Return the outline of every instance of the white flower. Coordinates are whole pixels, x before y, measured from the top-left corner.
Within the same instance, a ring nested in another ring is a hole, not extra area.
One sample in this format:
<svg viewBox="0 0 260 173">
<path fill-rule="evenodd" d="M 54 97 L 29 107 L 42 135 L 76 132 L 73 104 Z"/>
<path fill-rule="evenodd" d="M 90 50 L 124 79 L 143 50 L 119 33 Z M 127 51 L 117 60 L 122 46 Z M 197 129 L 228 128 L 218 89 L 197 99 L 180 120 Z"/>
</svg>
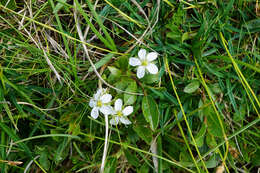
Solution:
<svg viewBox="0 0 260 173">
<path fill-rule="evenodd" d="M 146 69 L 149 73 L 154 74 L 158 73 L 158 69 L 156 65 L 151 61 L 155 61 L 153 60 L 157 59 L 158 55 L 156 52 L 152 52 L 147 54 L 145 49 L 141 49 L 138 53 L 138 58 L 131 57 L 129 60 L 129 64 L 132 66 L 138 66 L 137 71 L 137 76 L 139 79 L 144 77 L 145 73 L 145 71 Z"/>
<path fill-rule="evenodd" d="M 133 112 L 133 106 L 128 106 L 123 109 L 122 108 L 123 103 L 121 99 L 117 99 L 115 102 L 114 106 L 114 110 L 112 115 L 112 119 L 110 120 L 110 124 L 112 125 L 116 125 L 120 122 L 119 121 L 124 124 L 127 125 L 131 124 L 131 121 L 126 117 L 129 115 Z"/>
<path fill-rule="evenodd" d="M 112 97 L 111 95 L 106 92 L 106 89 L 98 89 L 96 93 L 91 100 L 90 99 L 89 105 L 92 109 L 91 113 L 91 117 L 95 119 L 98 118 L 99 114 L 99 111 L 104 114 L 108 115 L 113 113 L 113 109 L 110 105 L 110 104 Z"/>
</svg>

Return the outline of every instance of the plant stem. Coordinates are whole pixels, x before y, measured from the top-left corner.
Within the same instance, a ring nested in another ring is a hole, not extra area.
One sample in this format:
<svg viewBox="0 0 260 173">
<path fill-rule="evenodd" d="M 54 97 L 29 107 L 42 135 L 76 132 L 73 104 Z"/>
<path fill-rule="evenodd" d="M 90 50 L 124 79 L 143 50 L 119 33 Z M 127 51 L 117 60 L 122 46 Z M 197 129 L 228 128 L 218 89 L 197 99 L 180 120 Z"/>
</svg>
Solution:
<svg viewBox="0 0 260 173">
<path fill-rule="evenodd" d="M 153 139 L 151 143 L 151 148 L 150 148 L 152 153 L 155 155 L 158 155 L 157 146 L 157 144 L 156 137 L 154 138 Z M 155 172 L 158 173 L 158 158 L 156 156 L 152 156 L 153 160 L 154 168 L 155 168 Z"/>
<path fill-rule="evenodd" d="M 106 127 L 105 132 L 105 141 L 103 154 L 101 168 L 100 167 L 100 172 L 103 173 L 104 171 L 105 164 L 107 152 L 108 146 L 108 137 L 109 127 L 108 120 L 108 116 L 107 114 L 103 115 L 105 116 L 105 126 L 106 124 L 105 129 Z"/>
</svg>

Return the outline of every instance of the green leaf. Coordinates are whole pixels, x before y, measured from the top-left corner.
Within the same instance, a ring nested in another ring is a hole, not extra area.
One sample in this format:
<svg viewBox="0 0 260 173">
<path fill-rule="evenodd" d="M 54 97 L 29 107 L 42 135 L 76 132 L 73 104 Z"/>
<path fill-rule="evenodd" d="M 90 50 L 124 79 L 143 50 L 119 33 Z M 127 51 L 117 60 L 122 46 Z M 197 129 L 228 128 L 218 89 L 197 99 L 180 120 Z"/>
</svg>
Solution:
<svg viewBox="0 0 260 173">
<path fill-rule="evenodd" d="M 204 114 L 207 118 L 207 122 L 208 132 L 212 135 L 216 137 L 222 137 L 223 135 L 220 123 L 219 123 L 216 113 L 215 114 L 213 107 L 211 106 L 206 107 L 203 111 Z"/>
<path fill-rule="evenodd" d="M 49 170 L 50 166 L 50 161 L 48 159 L 48 153 L 45 151 L 41 153 L 39 160 L 40 164 L 42 165 L 45 170 Z"/>
<path fill-rule="evenodd" d="M 128 149 L 125 149 L 124 152 L 127 159 L 130 164 L 136 167 L 139 167 L 140 163 L 140 162 L 136 155 L 131 153 Z"/>
<path fill-rule="evenodd" d="M 204 143 L 204 141 L 206 130 L 206 125 L 203 123 L 201 128 L 198 133 L 195 137 L 195 140 L 198 147 L 202 147 Z M 191 143 L 194 145 L 193 140 Z"/>
<path fill-rule="evenodd" d="M 211 90 L 216 94 L 218 94 L 222 92 L 222 91 L 218 83 L 217 83 L 210 85 Z"/>
<path fill-rule="evenodd" d="M 251 32 L 259 32 L 260 30 L 260 19 L 258 18 L 256 19 L 254 19 L 247 22 L 244 26 L 245 28 Z"/>
<path fill-rule="evenodd" d="M 217 161 L 216 156 L 215 154 L 209 158 L 210 159 L 205 162 L 206 163 L 206 167 L 209 168 L 213 168 L 217 167 L 218 163 L 218 159 Z"/>
<path fill-rule="evenodd" d="M 135 95 L 128 94 L 124 94 L 124 104 L 126 105 L 130 105 L 134 104 L 137 98 L 137 96 Z M 131 82 L 129 86 L 127 87 L 126 91 L 129 92 L 137 92 L 137 87 L 136 82 Z"/>
<path fill-rule="evenodd" d="M 143 164 L 140 168 L 141 169 L 137 170 L 137 173 L 149 173 L 149 169 L 150 170 L 148 165 L 147 164 Z"/>
<path fill-rule="evenodd" d="M 53 10 L 53 13 L 58 13 L 58 12 L 62 7 L 63 9 L 64 4 L 64 2 L 65 4 L 67 0 L 60 0 L 60 3 L 59 1 Z"/>
<path fill-rule="evenodd" d="M 258 148 L 257 150 L 254 154 L 252 158 L 252 163 L 254 166 L 258 166 L 259 168 L 260 164 L 260 151 Z"/>
<path fill-rule="evenodd" d="M 197 34 L 193 32 L 185 32 L 182 36 L 182 42 L 186 41 L 185 40 L 191 39 Z"/>
<path fill-rule="evenodd" d="M 149 128 L 145 127 L 142 125 L 135 125 L 133 129 L 141 139 L 142 139 L 149 145 L 151 143 L 152 139 L 152 133 L 151 133 Z"/>
<path fill-rule="evenodd" d="M 119 67 L 121 70 L 122 71 L 124 72 L 125 70 L 126 72 L 129 64 L 128 61 L 129 61 L 128 57 L 124 56 L 122 56 L 118 58 L 117 63 Z"/>
<path fill-rule="evenodd" d="M 244 120 L 246 113 L 246 109 L 244 105 L 240 105 L 239 110 L 240 111 L 236 111 L 233 117 L 233 120 L 237 122 L 243 120 Z"/>
<path fill-rule="evenodd" d="M 13 115 L 7 103 L 6 102 L 6 101 L 3 94 L 4 92 L 0 86 L 0 99 L 3 103 L 2 105 L 1 103 L 1 108 L 3 106 L 4 109 L 8 116 L 8 117 L 12 123 L 16 130 L 18 130 L 17 126 L 14 120 Z"/>
<path fill-rule="evenodd" d="M 124 90 L 128 87 L 129 82 L 123 79 L 115 83 L 115 87 L 119 89 Z M 122 92 L 118 91 L 116 92 L 120 93 Z"/>
<path fill-rule="evenodd" d="M 159 112 L 158 107 L 154 99 L 150 96 L 144 96 L 142 102 L 142 108 L 143 114 L 147 122 L 150 123 L 150 126 L 153 131 L 155 131 L 158 125 L 159 121 Z"/>
<path fill-rule="evenodd" d="M 120 77 L 121 73 L 122 72 L 118 69 L 112 66 L 108 66 L 108 70 L 109 68 L 110 73 L 116 77 Z"/>
<path fill-rule="evenodd" d="M 96 63 L 95 64 L 96 69 L 98 69 L 110 61 L 110 59 L 113 59 L 111 58 L 115 55 L 110 53 L 108 54 L 103 58 Z M 93 72 L 93 68 L 91 66 L 88 71 L 89 72 Z"/>
<path fill-rule="evenodd" d="M 159 81 L 159 73 L 155 74 L 146 74 L 142 80 L 143 82 L 147 84 L 158 83 Z"/>
<path fill-rule="evenodd" d="M 189 94 L 194 92 L 199 88 L 200 84 L 200 82 L 196 80 L 194 81 L 193 81 L 184 88 L 184 92 L 186 93 L 190 93 Z"/>
<path fill-rule="evenodd" d="M 217 143 L 214 137 L 215 136 L 210 135 L 206 135 L 206 142 L 209 147 L 209 148 L 213 148 L 217 146 Z"/>
</svg>

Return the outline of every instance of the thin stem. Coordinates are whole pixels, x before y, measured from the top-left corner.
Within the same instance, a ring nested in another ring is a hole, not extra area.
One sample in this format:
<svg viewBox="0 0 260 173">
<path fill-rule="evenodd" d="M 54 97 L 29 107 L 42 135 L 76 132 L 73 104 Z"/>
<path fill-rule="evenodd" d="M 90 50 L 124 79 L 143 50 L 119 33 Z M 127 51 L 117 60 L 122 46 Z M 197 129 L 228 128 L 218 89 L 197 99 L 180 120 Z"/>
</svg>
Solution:
<svg viewBox="0 0 260 173">
<path fill-rule="evenodd" d="M 109 127 L 108 120 L 108 116 L 107 114 L 103 115 L 105 116 L 105 126 L 106 124 L 105 129 L 105 138 L 104 149 L 103 153 L 102 162 L 100 170 L 101 173 L 105 172 L 104 171 L 105 164 L 107 152 L 108 146 L 108 139 Z"/>
</svg>

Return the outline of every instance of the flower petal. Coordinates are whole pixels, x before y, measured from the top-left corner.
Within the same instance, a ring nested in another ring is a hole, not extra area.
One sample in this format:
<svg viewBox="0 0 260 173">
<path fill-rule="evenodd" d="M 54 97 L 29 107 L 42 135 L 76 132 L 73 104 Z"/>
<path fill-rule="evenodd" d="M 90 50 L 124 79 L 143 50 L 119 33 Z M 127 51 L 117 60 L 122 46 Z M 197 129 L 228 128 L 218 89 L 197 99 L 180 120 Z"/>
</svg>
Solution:
<svg viewBox="0 0 260 173">
<path fill-rule="evenodd" d="M 95 119 L 98 118 L 99 114 L 99 108 L 98 107 L 94 107 L 91 112 L 91 117 Z"/>
<path fill-rule="evenodd" d="M 144 77 L 145 73 L 145 67 L 143 66 L 139 66 L 137 69 L 137 76 L 139 79 Z"/>
<path fill-rule="evenodd" d="M 152 63 L 149 63 L 146 67 L 147 70 L 152 74 L 157 74 L 158 73 L 158 69 L 156 65 Z"/>
<path fill-rule="evenodd" d="M 125 108 L 124 109 L 122 112 L 124 116 L 126 116 L 130 115 L 133 111 L 133 106 L 128 106 Z"/>
<path fill-rule="evenodd" d="M 109 103 L 111 101 L 112 97 L 110 94 L 106 94 L 102 95 L 100 99 L 102 103 Z"/>
<path fill-rule="evenodd" d="M 103 105 L 100 109 L 101 112 L 106 115 L 113 114 L 113 108 L 110 106 L 109 105 L 105 106 Z"/>
<path fill-rule="evenodd" d="M 119 121 L 119 118 L 118 117 L 114 117 L 110 120 L 110 124 L 113 125 L 117 125 Z"/>
<path fill-rule="evenodd" d="M 150 52 L 152 53 L 148 53 L 147 58 L 148 61 L 150 62 L 156 59 L 157 59 L 158 55 L 156 52 Z"/>
<path fill-rule="evenodd" d="M 117 99 L 115 102 L 114 108 L 115 106 L 115 111 L 121 111 L 122 110 L 122 106 L 123 104 L 122 99 Z"/>
<path fill-rule="evenodd" d="M 144 59 L 146 58 L 146 50 L 144 49 L 140 49 L 138 53 L 138 57 L 143 60 Z"/>
<path fill-rule="evenodd" d="M 96 101 L 94 99 L 90 99 L 89 104 L 90 108 L 91 106 L 92 108 L 96 106 Z"/>
<path fill-rule="evenodd" d="M 124 117 L 120 117 L 120 121 L 124 124 L 127 125 L 131 124 L 131 121 Z"/>
<path fill-rule="evenodd" d="M 96 93 L 95 95 L 94 93 L 94 99 L 97 100 L 98 100 L 102 93 L 102 88 L 99 88 Z"/>
<path fill-rule="evenodd" d="M 129 60 L 129 64 L 132 66 L 137 66 L 141 65 L 141 61 L 137 58 L 131 57 Z"/>
</svg>

